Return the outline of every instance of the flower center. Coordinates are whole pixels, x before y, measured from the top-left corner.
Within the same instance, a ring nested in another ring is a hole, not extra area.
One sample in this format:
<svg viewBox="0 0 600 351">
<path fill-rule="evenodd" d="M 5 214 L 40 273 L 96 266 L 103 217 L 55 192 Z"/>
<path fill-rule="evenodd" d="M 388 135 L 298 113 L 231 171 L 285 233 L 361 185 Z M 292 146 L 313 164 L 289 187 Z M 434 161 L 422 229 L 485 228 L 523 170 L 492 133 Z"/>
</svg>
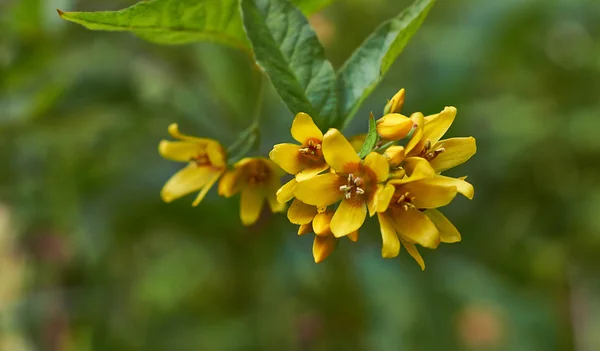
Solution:
<svg viewBox="0 0 600 351">
<path fill-rule="evenodd" d="M 207 154 L 199 154 L 196 156 L 191 158 L 191 162 L 194 162 L 198 167 L 207 166 L 211 166 L 212 164 Z"/>
<path fill-rule="evenodd" d="M 405 192 L 405 193 L 399 196 L 394 198 L 393 203 L 401 207 L 405 210 L 411 209 L 415 209 L 415 207 L 412 203 L 412 201 L 414 201 L 416 197 L 411 195 L 409 192 Z"/>
<path fill-rule="evenodd" d="M 359 195 L 363 195 L 365 192 L 364 187 L 364 183 L 365 185 L 364 179 L 351 173 L 350 173 L 347 180 L 347 184 L 339 187 L 340 191 L 345 193 L 345 199 L 349 199 L 353 196 Z"/>
<path fill-rule="evenodd" d="M 255 163 L 253 168 L 249 170 L 247 179 L 249 184 L 254 185 L 258 184 L 263 183 L 267 181 L 270 175 L 270 171 L 268 167 L 267 167 L 262 163 Z"/>
<path fill-rule="evenodd" d="M 306 145 L 298 150 L 300 154 L 314 161 L 320 160 L 322 157 L 322 152 L 321 150 L 322 146 L 320 141 L 312 139 L 309 139 Z"/>
<path fill-rule="evenodd" d="M 432 145 L 430 140 L 426 140 L 424 147 L 419 156 L 427 160 L 427 161 L 431 161 L 432 160 L 440 154 L 446 151 L 443 144 L 441 144 L 434 150 L 432 150 Z"/>
</svg>

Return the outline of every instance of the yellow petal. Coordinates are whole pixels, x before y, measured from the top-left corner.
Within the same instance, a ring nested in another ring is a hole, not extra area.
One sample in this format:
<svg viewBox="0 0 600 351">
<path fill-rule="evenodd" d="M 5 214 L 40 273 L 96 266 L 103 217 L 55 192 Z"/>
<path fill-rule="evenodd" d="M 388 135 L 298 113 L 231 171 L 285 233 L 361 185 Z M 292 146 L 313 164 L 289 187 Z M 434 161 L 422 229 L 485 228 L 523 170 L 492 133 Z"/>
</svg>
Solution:
<svg viewBox="0 0 600 351">
<path fill-rule="evenodd" d="M 326 207 L 339 201 L 343 197 L 344 193 L 338 188 L 345 183 L 345 179 L 341 179 L 336 173 L 325 173 L 297 183 L 293 191 L 295 197 L 304 203 L 320 207 Z"/>
<path fill-rule="evenodd" d="M 407 136 L 413 127 L 415 123 L 410 118 L 400 114 L 396 113 L 391 113 L 384 116 L 378 120 L 376 124 L 377 133 L 384 139 L 393 141 L 402 139 Z"/>
<path fill-rule="evenodd" d="M 410 157 L 405 160 L 404 167 L 405 171 L 410 175 L 399 179 L 395 178 L 388 181 L 388 184 L 400 185 L 420 180 L 427 179 L 431 179 L 435 176 L 435 172 L 427 160 L 419 157 Z"/>
<path fill-rule="evenodd" d="M 358 197 L 354 197 L 350 199 L 344 198 L 337 209 L 331 221 L 331 232 L 338 238 L 347 235 L 359 229 L 365 221 L 367 213 L 366 205 L 362 199 Z"/>
<path fill-rule="evenodd" d="M 322 146 L 323 154 L 327 163 L 337 172 L 345 172 L 346 165 L 360 163 L 360 158 L 346 138 L 336 129 L 331 129 L 325 134 Z"/>
<path fill-rule="evenodd" d="M 432 116 L 428 118 L 424 126 L 422 140 L 423 142 L 428 141 L 433 145 L 437 143 L 446 132 L 454 121 L 457 111 L 455 107 L 445 107 L 445 109 L 438 114 Z"/>
<path fill-rule="evenodd" d="M 240 214 L 242 222 L 245 226 L 253 225 L 258 219 L 262 210 L 263 205 L 265 198 L 265 191 L 261 187 L 255 186 L 248 186 L 243 188 L 241 193 L 241 197 Z"/>
<path fill-rule="evenodd" d="M 330 225 L 333 215 L 333 211 L 326 211 L 328 212 L 318 213 L 314 218 L 312 224 L 313 232 L 317 235 L 322 236 L 326 236 L 331 235 Z"/>
<path fill-rule="evenodd" d="M 357 135 L 350 138 L 349 141 L 356 153 L 359 153 L 366 138 L 366 134 L 359 134 L 361 135 Z"/>
<path fill-rule="evenodd" d="M 400 242 L 395 230 L 394 229 L 393 224 L 391 220 L 387 215 L 382 213 L 378 213 L 378 217 L 380 225 L 380 229 L 382 237 L 382 258 L 392 258 L 398 256 L 400 249 Z"/>
<path fill-rule="evenodd" d="M 212 166 L 220 168 L 225 168 L 227 164 L 227 156 L 225 150 L 219 143 L 215 142 L 207 145 L 206 148 L 206 153 Z"/>
<path fill-rule="evenodd" d="M 178 128 L 178 124 L 174 123 L 173 123 L 169 125 L 168 130 L 169 134 L 174 138 L 186 141 L 202 144 L 202 145 L 212 143 L 216 143 L 216 141 L 212 139 L 206 138 L 201 138 L 190 136 L 180 133 L 179 129 Z"/>
<path fill-rule="evenodd" d="M 240 191 L 239 177 L 241 173 L 241 169 L 235 169 L 225 173 L 221 179 L 219 183 L 218 190 L 219 195 L 226 197 L 230 197 L 236 193 Z"/>
<path fill-rule="evenodd" d="M 320 129 L 316 125 L 311 117 L 305 113 L 301 112 L 296 115 L 292 124 L 291 131 L 292 137 L 300 143 L 304 144 L 310 139 L 316 139 L 321 140 L 323 139 L 323 135 Z"/>
<path fill-rule="evenodd" d="M 293 177 L 290 181 L 285 184 L 278 190 L 277 189 L 276 196 L 277 200 L 281 203 L 286 203 L 291 200 L 294 196 L 293 195 L 293 191 L 297 183 L 296 179 Z"/>
<path fill-rule="evenodd" d="M 384 212 L 387 210 L 395 191 L 395 187 L 391 184 L 387 184 L 377 193 L 376 198 L 376 211 L 379 212 Z"/>
<path fill-rule="evenodd" d="M 187 162 L 205 153 L 205 147 L 193 142 L 185 141 L 170 141 L 162 140 L 159 144 L 159 152 L 161 156 L 167 159 L 177 161 L 183 162 Z"/>
<path fill-rule="evenodd" d="M 459 232 L 453 224 L 439 211 L 434 209 L 430 209 L 425 211 L 425 213 L 432 221 L 437 228 L 440 234 L 440 241 L 444 243 L 453 243 L 461 241 L 461 236 Z"/>
<path fill-rule="evenodd" d="M 411 119 L 416 126 L 413 134 L 411 138 L 405 147 L 405 151 L 406 155 L 412 155 L 411 151 L 420 143 L 423 135 L 424 117 L 422 113 L 418 112 L 411 115 Z M 421 150 L 416 150 L 417 154 Z"/>
<path fill-rule="evenodd" d="M 457 189 L 456 186 L 450 186 L 431 183 L 427 180 L 422 180 L 420 181 L 412 182 L 405 184 L 401 187 L 401 191 L 408 191 L 413 198 L 412 203 L 417 209 L 430 209 L 444 206 L 451 202 L 455 197 L 457 193 Z"/>
<path fill-rule="evenodd" d="M 425 268 L 425 264 L 422 258 L 414 244 L 402 240 L 402 243 L 405 247 L 407 251 L 419 265 L 423 271 Z"/>
<path fill-rule="evenodd" d="M 434 184 L 442 186 L 456 186 L 458 193 L 463 195 L 469 199 L 472 199 L 474 195 L 474 189 L 473 185 L 460 178 L 455 178 L 439 175 L 435 175 L 433 178 L 425 180 L 430 184 Z"/>
<path fill-rule="evenodd" d="M 286 172 L 290 174 L 296 174 L 303 170 L 305 166 L 301 161 L 301 157 L 303 157 L 298 151 L 301 146 L 294 144 L 284 143 L 275 145 L 269 154 L 270 159 L 280 167 Z"/>
<path fill-rule="evenodd" d="M 303 203 L 295 198 L 288 210 L 287 215 L 288 219 L 291 223 L 300 225 L 310 223 L 313 219 L 317 213 L 317 207 L 309 205 Z"/>
<path fill-rule="evenodd" d="M 286 204 L 278 201 L 277 198 L 276 194 L 280 184 L 279 184 L 278 180 L 269 186 L 267 196 L 267 200 L 272 213 L 277 213 L 282 212 L 286 209 Z"/>
<path fill-rule="evenodd" d="M 396 231 L 404 240 L 412 242 L 428 248 L 436 248 L 439 244 L 440 240 L 439 236 L 439 232 L 432 221 L 424 214 L 418 210 L 409 208 L 408 210 L 397 207 L 392 207 L 392 217 L 393 225 Z"/>
<path fill-rule="evenodd" d="M 256 159 L 263 163 L 272 173 L 273 177 L 278 179 L 279 182 L 279 178 L 280 178 L 285 175 L 285 172 L 275 163 L 269 159 L 267 158 L 261 157 L 256 158 Z"/>
<path fill-rule="evenodd" d="M 405 150 L 403 146 L 400 146 L 394 145 L 385 150 L 384 154 L 383 154 L 386 158 L 388 162 L 391 167 L 396 167 L 400 165 L 404 159 L 405 157 Z"/>
<path fill-rule="evenodd" d="M 300 172 L 296 174 L 296 180 L 299 181 L 305 180 L 313 177 L 329 168 L 329 165 L 323 160 L 324 161 L 320 164 L 310 166 L 306 168 Z"/>
<path fill-rule="evenodd" d="M 302 235 L 309 233 L 310 233 L 313 231 L 312 227 L 312 223 L 307 223 L 309 224 L 304 224 L 299 226 L 298 233 L 299 236 Z"/>
<path fill-rule="evenodd" d="M 376 180 L 379 184 L 379 182 L 383 182 L 388 179 L 389 173 L 389 166 L 386 157 L 376 152 L 370 152 L 366 157 L 363 164 L 376 174 Z"/>
<path fill-rule="evenodd" d="M 207 184 L 215 175 L 215 171 L 209 167 L 199 167 L 194 164 L 190 164 L 176 173 L 166 182 L 161 191 L 162 200 L 168 203 L 176 199 L 195 191 L 199 190 Z"/>
<path fill-rule="evenodd" d="M 466 137 L 462 138 L 453 138 L 442 140 L 431 149 L 436 150 L 442 146 L 445 150 L 445 151 L 436 156 L 430 163 L 437 173 L 439 173 L 459 165 L 465 162 L 473 156 L 476 152 L 476 142 L 474 137 Z"/>
<path fill-rule="evenodd" d="M 224 172 L 220 172 L 218 173 L 214 173 L 213 177 L 212 177 L 202 189 L 199 193 L 196 198 L 192 204 L 192 206 L 197 206 L 204 198 L 208 192 L 219 178 L 222 174 Z"/>
<path fill-rule="evenodd" d="M 332 236 L 324 236 L 326 237 L 315 236 L 313 243 L 313 255 L 315 263 L 319 263 L 326 259 L 334 250 L 337 245 L 337 240 Z"/>
<path fill-rule="evenodd" d="M 351 233 L 346 236 L 349 240 L 353 242 L 357 242 L 359 237 L 359 232 L 358 230 Z"/>
<path fill-rule="evenodd" d="M 377 194 L 383 190 L 384 186 L 380 184 L 378 184 L 376 189 L 373 193 L 368 196 L 366 200 L 369 216 L 373 216 L 376 212 L 377 208 Z"/>
</svg>

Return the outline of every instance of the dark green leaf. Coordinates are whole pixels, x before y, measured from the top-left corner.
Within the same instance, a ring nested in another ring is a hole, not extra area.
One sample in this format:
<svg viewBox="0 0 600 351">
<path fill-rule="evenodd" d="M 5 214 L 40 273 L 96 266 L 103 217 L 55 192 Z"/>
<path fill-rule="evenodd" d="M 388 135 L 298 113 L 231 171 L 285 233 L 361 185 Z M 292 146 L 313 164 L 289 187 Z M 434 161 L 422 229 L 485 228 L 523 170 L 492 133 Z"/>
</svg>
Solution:
<svg viewBox="0 0 600 351">
<path fill-rule="evenodd" d="M 339 72 L 338 84 L 341 95 L 340 100 L 340 120 L 335 125 L 342 128 L 353 116 L 361 104 L 377 85 L 419 27 L 436 0 L 416 0 L 413 4 L 396 17 L 385 22 L 373 32 L 346 62 Z"/>
<path fill-rule="evenodd" d="M 330 62 L 325 59 L 324 50 L 302 12 L 286 0 L 242 0 L 242 9 L 243 21 L 258 64 L 264 69 L 282 99 L 293 114 L 304 112 L 311 115 L 319 127 L 323 129 L 331 125 L 331 121 L 335 120 L 337 111 L 336 78 L 334 71 Z"/>
<path fill-rule="evenodd" d="M 362 158 L 366 157 L 371 151 L 375 148 L 379 138 L 376 128 L 376 124 L 375 119 L 371 112 L 369 120 L 369 126 L 367 135 L 359 153 L 359 157 Z"/>
</svg>

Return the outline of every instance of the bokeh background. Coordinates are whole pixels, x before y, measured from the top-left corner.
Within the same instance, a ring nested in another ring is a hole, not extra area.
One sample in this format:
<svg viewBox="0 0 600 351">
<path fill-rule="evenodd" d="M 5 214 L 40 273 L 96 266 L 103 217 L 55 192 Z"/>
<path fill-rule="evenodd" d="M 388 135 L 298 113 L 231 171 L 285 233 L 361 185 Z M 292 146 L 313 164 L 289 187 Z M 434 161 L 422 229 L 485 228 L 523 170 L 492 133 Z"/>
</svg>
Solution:
<svg viewBox="0 0 600 351">
<path fill-rule="evenodd" d="M 428 268 L 424 271 L 403 251 L 398 259 L 385 260 L 380 257 L 381 241 L 376 222 L 369 222 L 357 244 L 344 239 L 330 258 L 318 265 L 313 262 L 311 235 L 299 237 L 283 215 L 264 213 L 258 224 L 246 229 L 239 223 L 239 200 L 219 198 L 214 189 L 200 206 L 192 208 L 193 195 L 167 205 L 158 196 L 163 183 L 183 165 L 161 159 L 156 150 L 170 123 L 178 122 L 183 132 L 215 138 L 228 146 L 249 123 L 257 95 L 258 76 L 245 54 L 215 45 L 157 46 L 125 33 L 92 32 L 60 20 L 54 10 L 109 10 L 130 6 L 133 0 L 1 0 L 0 5 L 0 350 L 429 350 L 600 351 L 600 3 L 596 0 L 440 0 L 383 82 L 368 99 L 347 131 L 351 134 L 365 131 L 369 111 L 381 112 L 384 102 L 403 86 L 408 91 L 404 111 L 434 113 L 451 104 L 460 111 L 449 136 L 476 136 L 479 151 L 468 163 L 448 172 L 454 176 L 468 175 L 477 192 L 472 202 L 460 197 L 443 210 L 463 234 L 463 242 L 422 251 Z M 409 0 L 348 0 L 337 2 L 310 18 L 333 63 L 337 68 L 378 24 L 409 4 Z M 269 86 L 263 104 L 261 155 L 266 155 L 274 143 L 288 141 L 292 116 Z"/>
</svg>

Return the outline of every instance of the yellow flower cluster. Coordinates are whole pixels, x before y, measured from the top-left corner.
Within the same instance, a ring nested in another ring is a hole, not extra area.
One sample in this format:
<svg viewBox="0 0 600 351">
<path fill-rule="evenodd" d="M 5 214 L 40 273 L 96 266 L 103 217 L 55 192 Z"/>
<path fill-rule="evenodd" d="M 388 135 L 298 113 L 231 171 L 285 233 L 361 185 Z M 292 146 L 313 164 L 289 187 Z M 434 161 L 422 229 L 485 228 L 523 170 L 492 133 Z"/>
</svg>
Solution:
<svg viewBox="0 0 600 351">
<path fill-rule="evenodd" d="M 451 243 L 462 240 L 460 234 L 452 224 L 437 208 L 447 205 L 459 193 L 470 199 L 474 193 L 473 186 L 461 178 L 444 177 L 441 172 L 465 162 L 476 152 L 475 139 L 471 137 L 440 140 L 453 122 L 457 112 L 454 107 L 447 107 L 439 113 L 425 117 L 422 113 L 415 113 L 408 117 L 400 114 L 404 99 L 403 89 L 388 102 L 384 109 L 385 115 L 376 122 L 377 135 L 383 140 L 362 160 L 357 153 L 363 138 L 355 138 L 351 144 L 337 129 L 331 129 L 323 134 L 306 113 L 299 113 L 293 121 L 291 131 L 293 138 L 301 144 L 276 144 L 269 156 L 281 168 L 296 177 L 278 190 L 277 199 L 281 202 L 293 201 L 287 212 L 289 221 L 300 226 L 298 235 L 314 232 L 313 254 L 316 263 L 325 259 L 336 247 L 337 239 L 347 235 L 352 241 L 358 240 L 358 231 L 365 221 L 367 214 L 378 217 L 383 242 L 382 256 L 386 258 L 397 257 L 402 244 L 424 270 L 424 263 L 415 245 L 436 249 L 440 242 Z M 395 143 L 411 134 L 407 143 L 403 147 Z"/>
<path fill-rule="evenodd" d="M 450 221 L 436 209 L 449 203 L 460 193 L 471 200 L 474 193 L 473 186 L 461 178 L 446 177 L 441 173 L 468 160 L 477 151 L 473 137 L 441 139 L 454 121 L 457 112 L 455 107 L 447 107 L 438 114 L 426 116 L 417 111 L 408 117 L 401 114 L 405 93 L 403 88 L 384 106 L 384 116 L 374 123 L 376 134 L 358 136 L 348 140 L 335 128 L 323 134 L 307 113 L 298 113 L 293 120 L 291 134 L 298 144 L 286 143 L 274 145 L 269 158 L 243 158 L 229 169 L 227 152 L 219 142 L 211 139 L 192 137 L 180 133 L 176 124 L 169 125 L 169 132 L 177 141 L 160 141 L 159 152 L 164 158 L 188 163 L 185 167 L 170 178 L 161 190 L 161 196 L 166 203 L 193 192 L 199 192 L 192 205 L 198 205 L 213 185 L 220 179 L 218 191 L 221 196 L 230 197 L 241 192 L 240 216 L 244 226 L 257 222 L 264 204 L 268 203 L 272 212 L 282 212 L 289 201 L 293 200 L 286 213 L 290 222 L 299 226 L 298 235 L 314 232 L 313 255 L 317 264 L 328 257 L 337 245 L 337 239 L 345 236 L 353 242 L 358 240 L 359 230 L 369 215 L 378 217 L 382 239 L 382 257 L 387 258 L 397 257 L 402 245 L 424 270 L 425 265 L 415 245 L 435 250 L 440 242 L 453 243 L 461 240 L 460 234 Z M 282 170 L 295 176 L 281 187 Z M 404 145 L 399 145 L 402 139 L 408 139 Z"/>
<path fill-rule="evenodd" d="M 159 154 L 168 159 L 187 163 L 187 165 L 168 180 L 161 191 L 161 197 L 167 203 L 190 193 L 200 191 L 192 205 L 197 206 L 202 200 L 210 189 L 220 178 L 219 189 L 219 194 L 226 197 L 230 197 L 241 191 L 240 216 L 244 225 L 251 225 L 258 219 L 266 199 L 272 212 L 282 212 L 285 208 L 285 204 L 279 203 L 275 196 L 275 192 L 280 186 L 281 170 L 271 161 L 265 158 L 245 158 L 234 164 L 232 170 L 228 170 L 227 161 L 227 153 L 220 143 L 211 139 L 188 136 L 179 132 L 177 124 L 171 124 L 167 131 L 178 141 L 170 141 L 162 140 L 159 145 Z"/>
</svg>

